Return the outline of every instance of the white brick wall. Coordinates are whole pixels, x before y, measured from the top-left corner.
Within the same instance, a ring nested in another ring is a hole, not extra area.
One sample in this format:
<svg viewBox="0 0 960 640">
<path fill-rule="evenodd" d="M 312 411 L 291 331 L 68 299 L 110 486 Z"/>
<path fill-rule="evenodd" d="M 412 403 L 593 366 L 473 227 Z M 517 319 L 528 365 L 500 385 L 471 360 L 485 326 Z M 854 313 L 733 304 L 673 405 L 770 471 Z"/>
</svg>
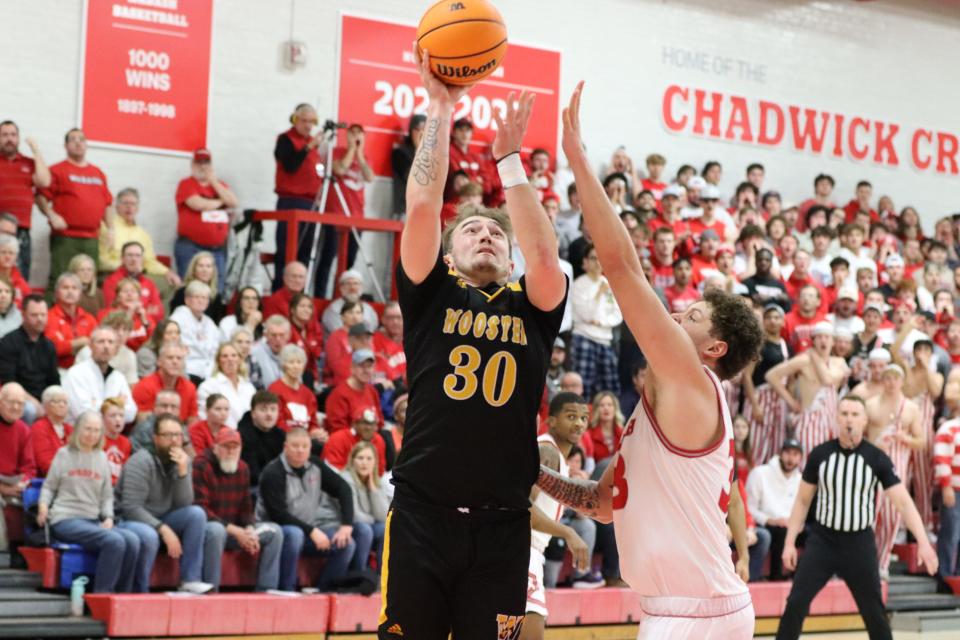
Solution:
<svg viewBox="0 0 960 640">
<path fill-rule="evenodd" d="M 662 89 L 672 83 L 898 122 L 908 132 L 919 126 L 960 134 L 955 106 L 960 103 L 960 84 L 952 63 L 960 46 L 960 13 L 947 2 L 880 0 L 872 2 L 777 0 L 592 0 L 553 0 L 549 7 L 527 0 L 498 0 L 513 39 L 562 49 L 563 97 L 581 77 L 588 80 L 583 120 L 591 154 L 599 164 L 621 143 L 638 159 L 655 150 L 667 155 L 670 173 L 683 161 L 700 167 L 706 159 L 721 159 L 725 169 L 724 189 L 731 193 L 748 162 L 757 160 L 767 165 L 767 185 L 780 189 L 789 200 L 807 196 L 813 175 L 823 169 L 837 177 L 837 198 L 847 200 L 858 178 L 873 180 L 877 195 L 889 193 L 899 207 L 911 203 L 919 208 L 929 231 L 936 217 L 960 209 L 957 178 L 918 172 L 906 164 L 892 168 L 670 134 L 660 122 Z M 292 106 L 303 100 L 317 103 L 320 116 L 333 115 L 337 15 L 342 10 L 414 22 L 428 2 L 405 0 L 216 0 L 209 139 L 219 174 L 234 186 L 244 207 L 273 207 L 271 151 L 276 133 L 284 129 Z M 76 122 L 82 3 L 77 0 L 21 0 L 4 3 L 4 37 L 0 42 L 0 117 L 16 119 L 25 135 L 36 136 L 49 162 L 62 160 L 62 134 Z M 177 181 L 188 173 L 187 160 L 157 155 L 93 148 L 88 157 L 107 172 L 113 191 L 131 184 L 142 191 L 142 223 L 153 233 L 159 252 L 171 252 L 174 232 L 172 195 Z M 666 66 L 661 59 L 664 46 L 703 51 L 709 55 L 741 59 L 766 67 L 765 83 Z M 281 66 L 281 43 L 289 38 L 291 7 L 296 10 L 293 37 L 307 43 L 310 55 L 306 67 L 291 72 Z M 46 223 L 35 214 L 35 284 L 45 280 Z M 389 200 L 389 185 L 379 180 L 367 198 L 373 215 Z M 370 240 L 370 247 L 382 258 L 383 244 Z M 898 144 L 910 154 L 908 137 Z"/>
</svg>

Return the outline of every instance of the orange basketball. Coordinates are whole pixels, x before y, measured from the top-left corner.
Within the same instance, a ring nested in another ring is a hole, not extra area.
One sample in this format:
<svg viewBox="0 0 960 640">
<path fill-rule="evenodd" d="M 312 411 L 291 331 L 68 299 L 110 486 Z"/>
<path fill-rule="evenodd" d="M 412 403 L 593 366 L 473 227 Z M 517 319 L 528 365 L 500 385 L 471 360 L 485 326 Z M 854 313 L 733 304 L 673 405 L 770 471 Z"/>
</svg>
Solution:
<svg viewBox="0 0 960 640">
<path fill-rule="evenodd" d="M 443 0 L 430 7 L 423 16 L 417 29 L 417 44 L 421 51 L 428 50 L 432 69 L 435 75 L 447 84 L 458 85 L 474 83 L 490 75 L 500 65 L 507 51 L 507 34 L 505 24 L 498 10 L 487 0 Z"/>
</svg>

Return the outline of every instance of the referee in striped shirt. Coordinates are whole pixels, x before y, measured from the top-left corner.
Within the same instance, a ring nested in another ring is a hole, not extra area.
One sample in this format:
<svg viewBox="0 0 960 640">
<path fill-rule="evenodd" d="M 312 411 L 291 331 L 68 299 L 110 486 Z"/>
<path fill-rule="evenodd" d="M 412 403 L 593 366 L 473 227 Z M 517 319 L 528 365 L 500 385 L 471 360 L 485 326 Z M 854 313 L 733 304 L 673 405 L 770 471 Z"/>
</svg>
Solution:
<svg viewBox="0 0 960 640">
<path fill-rule="evenodd" d="M 837 421 L 838 438 L 823 443 L 810 452 L 790 519 L 782 557 L 785 570 L 797 570 L 776 637 L 780 640 L 798 639 L 812 600 L 834 574 L 844 580 L 853 595 L 871 640 L 892 640 L 882 598 L 873 525 L 876 513 L 878 484 L 901 514 L 906 525 L 918 542 L 920 562 L 932 576 L 938 569 L 937 555 L 928 540 L 924 526 L 913 502 L 894 470 L 892 461 L 883 451 L 862 438 L 868 421 L 864 399 L 850 394 L 839 402 Z M 797 567 L 796 539 L 803 527 L 815 495 L 814 520 L 810 525 L 802 559 Z"/>
</svg>

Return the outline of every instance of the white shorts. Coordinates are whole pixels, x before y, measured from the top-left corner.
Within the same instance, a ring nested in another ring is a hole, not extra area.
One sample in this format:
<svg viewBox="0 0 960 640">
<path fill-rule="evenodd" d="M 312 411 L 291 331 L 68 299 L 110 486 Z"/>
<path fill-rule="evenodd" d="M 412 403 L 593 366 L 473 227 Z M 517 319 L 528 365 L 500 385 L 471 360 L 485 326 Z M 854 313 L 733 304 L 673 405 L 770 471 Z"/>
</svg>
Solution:
<svg viewBox="0 0 960 640">
<path fill-rule="evenodd" d="M 543 582 L 543 578 L 545 558 L 542 552 L 531 547 L 528 574 L 528 581 L 526 607 L 526 613 L 536 613 L 546 618 L 548 613 L 546 605 L 545 594 L 545 588 Z"/>
<path fill-rule="evenodd" d="M 755 628 L 755 613 L 748 594 L 746 594 L 745 606 L 738 608 L 739 603 L 731 602 L 731 607 L 721 606 L 731 612 L 713 616 L 704 615 L 709 612 L 688 611 L 682 602 L 688 598 L 655 598 L 659 605 L 669 605 L 669 600 L 677 600 L 679 606 L 671 609 L 670 614 L 663 610 L 651 611 L 645 606 L 640 621 L 638 640 L 679 640 L 684 639 L 707 640 L 752 640 Z"/>
</svg>

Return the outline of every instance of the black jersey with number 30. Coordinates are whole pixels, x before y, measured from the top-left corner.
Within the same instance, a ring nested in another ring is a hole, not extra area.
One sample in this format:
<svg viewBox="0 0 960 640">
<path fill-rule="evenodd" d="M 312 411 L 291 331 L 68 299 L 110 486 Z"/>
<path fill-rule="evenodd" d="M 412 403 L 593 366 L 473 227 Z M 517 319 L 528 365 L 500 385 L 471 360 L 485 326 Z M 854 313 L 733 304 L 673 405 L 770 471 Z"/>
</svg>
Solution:
<svg viewBox="0 0 960 640">
<path fill-rule="evenodd" d="M 501 508 L 526 509 L 529 505 L 529 493 L 540 469 L 535 427 L 552 347 L 559 330 L 565 306 L 563 300 L 553 311 L 543 312 L 532 305 L 525 294 L 525 279 L 502 286 L 492 284 L 482 289 L 467 285 L 438 258 L 436 266 L 422 283 L 414 285 L 399 265 L 397 275 L 399 301 L 404 320 L 404 347 L 410 391 L 403 442 L 392 474 L 398 495 L 406 494 L 434 504 L 456 508 Z"/>
</svg>

